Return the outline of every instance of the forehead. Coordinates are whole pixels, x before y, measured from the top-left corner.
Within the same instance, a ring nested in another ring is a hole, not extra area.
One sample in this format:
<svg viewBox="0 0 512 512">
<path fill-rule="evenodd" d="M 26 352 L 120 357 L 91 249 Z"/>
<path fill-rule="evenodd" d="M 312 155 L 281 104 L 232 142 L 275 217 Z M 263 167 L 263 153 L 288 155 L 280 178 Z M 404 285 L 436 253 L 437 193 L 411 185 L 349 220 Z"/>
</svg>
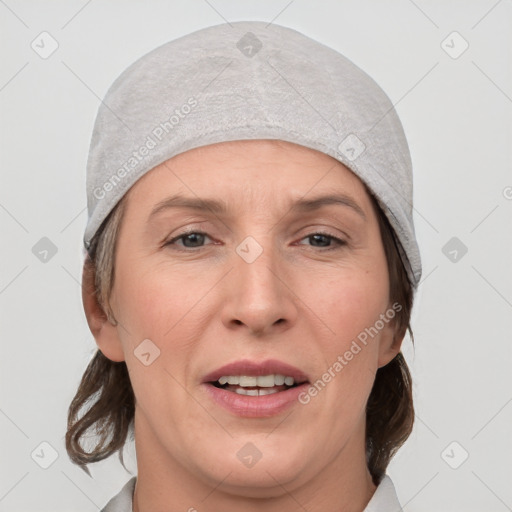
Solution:
<svg viewBox="0 0 512 512">
<path fill-rule="evenodd" d="M 158 196 L 164 191 L 183 193 L 187 195 L 228 197 L 233 195 L 262 200 L 270 195 L 298 197 L 310 194 L 332 191 L 342 191 L 363 199 L 367 194 L 365 186 L 355 174 L 340 162 L 328 155 L 306 147 L 280 140 L 244 140 L 224 142 L 196 148 L 179 154 L 154 168 L 135 183 L 129 193 L 133 198 L 147 195 Z"/>
</svg>

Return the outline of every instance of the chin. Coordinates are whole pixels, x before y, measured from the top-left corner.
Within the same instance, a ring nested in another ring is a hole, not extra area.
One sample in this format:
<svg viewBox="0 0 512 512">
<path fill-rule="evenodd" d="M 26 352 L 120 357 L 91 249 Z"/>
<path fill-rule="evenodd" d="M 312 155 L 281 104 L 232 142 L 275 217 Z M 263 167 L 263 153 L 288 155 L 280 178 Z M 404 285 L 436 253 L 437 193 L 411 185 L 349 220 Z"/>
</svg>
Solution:
<svg viewBox="0 0 512 512">
<path fill-rule="evenodd" d="M 296 482 L 293 486 L 300 485 L 299 481 L 308 466 L 304 459 L 303 449 L 299 446 L 292 448 L 282 444 L 280 449 L 262 441 L 258 442 L 259 450 L 250 440 L 245 443 L 236 442 L 237 447 L 231 458 L 227 455 L 232 450 L 223 450 L 219 453 L 212 454 L 212 460 L 207 463 L 201 464 L 201 468 L 209 467 L 211 470 L 207 478 L 215 481 L 215 485 L 222 481 L 220 489 L 235 495 L 258 498 L 282 496 L 284 487 L 289 488 L 291 483 Z"/>
<path fill-rule="evenodd" d="M 216 474 L 214 478 L 218 482 L 223 481 L 218 490 L 242 497 L 255 498 L 270 498 L 282 496 L 284 491 L 283 487 L 288 490 L 296 485 L 289 485 L 297 480 L 298 476 L 297 470 L 291 472 L 273 465 L 269 468 L 259 465 L 249 469 L 242 469 L 237 465 L 230 465 L 231 473 L 226 478 L 226 473 Z"/>
</svg>

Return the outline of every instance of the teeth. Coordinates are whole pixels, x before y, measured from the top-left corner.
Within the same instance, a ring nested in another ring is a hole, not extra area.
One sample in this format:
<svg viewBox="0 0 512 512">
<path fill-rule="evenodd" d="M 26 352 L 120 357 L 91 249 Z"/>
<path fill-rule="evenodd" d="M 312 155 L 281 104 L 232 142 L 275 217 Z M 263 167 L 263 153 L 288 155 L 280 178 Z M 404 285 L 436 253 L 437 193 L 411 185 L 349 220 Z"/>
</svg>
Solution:
<svg viewBox="0 0 512 512">
<path fill-rule="evenodd" d="M 264 376 L 259 376 L 255 379 L 257 379 L 257 386 L 262 387 L 273 387 L 275 384 L 275 379 L 274 375 L 268 375 Z"/>
<path fill-rule="evenodd" d="M 274 389 L 244 389 L 240 387 L 234 391 L 238 394 L 252 396 L 260 396 L 267 395 L 275 393 L 279 392 L 278 391 Z"/>
<path fill-rule="evenodd" d="M 276 375 L 274 376 L 275 384 L 278 385 L 283 385 L 285 382 L 285 376 L 281 375 Z"/>
<path fill-rule="evenodd" d="M 294 379 L 291 377 L 285 377 L 284 383 L 288 386 L 292 386 L 294 383 Z"/>
<path fill-rule="evenodd" d="M 252 389 L 242 390 L 240 387 L 239 389 L 235 390 L 238 394 L 242 394 L 250 396 L 258 396 L 258 390 L 256 389 Z M 243 393 L 238 393 L 240 388 L 240 390 L 243 391 Z"/>
<path fill-rule="evenodd" d="M 279 386 L 285 384 L 291 387 L 294 383 L 294 377 L 286 376 L 279 374 L 269 374 L 271 375 L 259 376 L 223 376 L 218 379 L 218 383 L 221 385 L 227 384 L 232 385 L 236 385 L 244 387 L 253 387 L 257 386 L 265 388 L 270 388 L 274 386 Z"/>
<path fill-rule="evenodd" d="M 257 377 L 253 376 L 240 376 L 239 379 L 239 385 L 244 387 L 248 387 L 257 386 Z"/>
</svg>

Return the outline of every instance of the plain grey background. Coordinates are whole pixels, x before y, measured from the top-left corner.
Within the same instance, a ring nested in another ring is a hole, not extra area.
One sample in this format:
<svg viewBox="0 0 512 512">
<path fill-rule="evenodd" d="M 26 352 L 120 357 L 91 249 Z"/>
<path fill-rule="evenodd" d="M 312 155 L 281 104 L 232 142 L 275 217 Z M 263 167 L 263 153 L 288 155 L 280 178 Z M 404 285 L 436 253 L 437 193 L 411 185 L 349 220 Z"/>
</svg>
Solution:
<svg viewBox="0 0 512 512">
<path fill-rule="evenodd" d="M 1 328 L 0 447 L 0 512 L 97 511 L 130 477 L 115 457 L 90 467 L 92 479 L 69 461 L 64 446 L 67 408 L 96 346 L 85 321 L 81 300 L 82 237 L 86 221 L 85 170 L 89 141 L 98 105 L 111 83 L 129 64 L 153 48 L 189 32 L 227 21 L 254 19 L 286 25 L 340 51 L 371 75 L 391 97 L 405 128 L 414 164 L 414 219 L 424 265 L 413 315 L 415 349 L 407 336 L 402 349 L 413 374 L 416 417 L 414 432 L 388 468 L 405 512 L 497 512 L 512 510 L 511 471 L 512 382 L 511 371 L 512 246 L 511 235 L 512 203 L 512 4 L 506 0 L 266 1 L 190 0 L 174 1 L 96 0 L 80 1 L 0 0 L 0 27 L 3 65 L 0 69 L 1 151 L 0 223 L 2 228 L 0 287 Z M 135 471 L 133 445 L 125 450 L 129 468 Z"/>
</svg>

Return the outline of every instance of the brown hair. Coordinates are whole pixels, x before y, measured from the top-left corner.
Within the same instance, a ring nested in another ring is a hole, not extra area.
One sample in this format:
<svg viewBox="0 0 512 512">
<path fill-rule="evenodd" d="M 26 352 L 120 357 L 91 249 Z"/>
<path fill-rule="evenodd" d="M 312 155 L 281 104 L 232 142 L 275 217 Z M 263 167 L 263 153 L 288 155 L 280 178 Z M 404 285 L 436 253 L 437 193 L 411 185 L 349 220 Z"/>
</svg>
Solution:
<svg viewBox="0 0 512 512">
<path fill-rule="evenodd" d="M 65 439 L 67 452 L 71 460 L 87 472 L 86 465 L 106 458 L 118 451 L 121 462 L 124 466 L 122 451 L 129 433 L 133 436 L 133 423 L 135 408 L 135 398 L 125 362 L 112 362 L 98 349 L 86 369 L 68 411 L 68 421 Z M 388 364 L 378 369 L 366 408 L 366 461 L 375 486 L 379 484 L 392 457 L 407 439 L 412 431 L 414 416 L 411 375 L 403 355 L 400 351 Z M 101 225 L 93 239 L 84 266 L 84 272 L 93 272 L 96 298 L 109 320 L 116 322 L 108 300 L 114 283 L 116 243 L 125 207 L 126 194 Z M 402 307 L 395 317 L 397 336 L 403 337 L 407 329 L 414 344 L 410 321 L 413 299 L 413 291 L 399 253 L 394 231 L 371 191 L 367 188 L 377 215 L 389 273 L 390 287 L 390 303 L 398 302 Z M 97 439 L 90 451 L 83 448 L 80 442 L 90 430 Z M 82 409 L 87 410 L 80 416 Z"/>
<path fill-rule="evenodd" d="M 377 370 L 375 380 L 366 407 L 366 454 L 367 464 L 375 485 L 379 484 L 391 459 L 408 438 L 412 431 L 415 417 L 413 402 L 411 373 L 401 351 L 389 363 Z M 394 231 L 371 191 L 367 189 L 377 216 L 388 267 L 390 287 L 390 303 L 398 302 L 402 307 L 395 317 L 397 337 L 403 337 L 407 331 L 414 346 L 414 338 L 410 323 L 414 293 L 399 252 L 397 239 Z"/>
</svg>

